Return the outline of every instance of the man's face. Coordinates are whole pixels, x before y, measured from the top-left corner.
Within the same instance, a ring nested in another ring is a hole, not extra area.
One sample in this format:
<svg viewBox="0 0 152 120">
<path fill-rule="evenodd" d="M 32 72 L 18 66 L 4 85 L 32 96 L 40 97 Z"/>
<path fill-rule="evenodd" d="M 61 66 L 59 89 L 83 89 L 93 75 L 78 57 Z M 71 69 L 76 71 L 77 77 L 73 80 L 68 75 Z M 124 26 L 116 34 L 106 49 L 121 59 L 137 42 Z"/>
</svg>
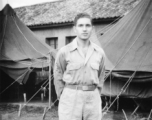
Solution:
<svg viewBox="0 0 152 120">
<path fill-rule="evenodd" d="M 88 18 L 81 18 L 77 20 L 77 23 L 74 27 L 76 33 L 78 38 L 82 40 L 88 40 L 91 34 L 93 27 L 90 19 Z"/>
</svg>

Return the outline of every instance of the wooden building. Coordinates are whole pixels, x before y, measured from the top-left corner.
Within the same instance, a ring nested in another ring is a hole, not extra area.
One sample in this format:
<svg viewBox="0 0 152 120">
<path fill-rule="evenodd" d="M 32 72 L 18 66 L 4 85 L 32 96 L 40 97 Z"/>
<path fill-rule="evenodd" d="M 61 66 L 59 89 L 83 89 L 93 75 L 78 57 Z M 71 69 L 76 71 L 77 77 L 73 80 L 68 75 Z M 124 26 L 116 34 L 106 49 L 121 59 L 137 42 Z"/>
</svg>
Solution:
<svg viewBox="0 0 152 120">
<path fill-rule="evenodd" d="M 90 14 L 93 18 L 94 24 L 94 33 L 99 37 L 103 34 L 105 30 L 109 29 L 113 24 L 121 18 L 124 14 L 125 13 L 132 8 L 137 4 L 139 0 L 131 0 L 127 1 L 123 0 L 61 0 L 63 1 L 50 2 L 29 6 L 28 6 L 17 8 L 15 10 L 18 16 L 34 33 L 39 39 L 53 47 L 53 48 L 58 49 L 72 41 L 72 40 L 75 36 L 75 34 L 73 30 L 73 20 L 76 14 L 82 12 L 86 12 Z"/>
</svg>

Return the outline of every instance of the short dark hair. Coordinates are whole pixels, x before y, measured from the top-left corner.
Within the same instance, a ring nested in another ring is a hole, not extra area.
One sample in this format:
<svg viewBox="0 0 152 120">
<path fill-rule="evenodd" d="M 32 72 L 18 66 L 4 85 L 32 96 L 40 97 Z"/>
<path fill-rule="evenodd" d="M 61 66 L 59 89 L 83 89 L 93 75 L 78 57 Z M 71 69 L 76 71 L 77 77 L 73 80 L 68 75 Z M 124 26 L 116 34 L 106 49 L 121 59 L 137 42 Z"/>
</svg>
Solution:
<svg viewBox="0 0 152 120">
<path fill-rule="evenodd" d="M 89 18 L 91 20 L 91 24 L 93 24 L 92 19 L 92 17 L 87 13 L 78 13 L 74 19 L 74 26 L 76 26 L 77 22 L 80 18 Z"/>
</svg>

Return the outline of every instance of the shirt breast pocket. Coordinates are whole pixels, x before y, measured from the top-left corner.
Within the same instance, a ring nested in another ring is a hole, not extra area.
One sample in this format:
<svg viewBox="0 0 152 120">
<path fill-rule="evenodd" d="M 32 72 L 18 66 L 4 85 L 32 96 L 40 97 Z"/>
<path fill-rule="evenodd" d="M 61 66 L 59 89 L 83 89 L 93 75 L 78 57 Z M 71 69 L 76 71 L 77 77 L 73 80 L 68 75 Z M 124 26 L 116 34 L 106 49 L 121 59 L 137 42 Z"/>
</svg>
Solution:
<svg viewBox="0 0 152 120">
<path fill-rule="evenodd" d="M 91 63 L 91 67 L 93 70 L 97 70 L 98 72 L 99 68 L 99 64 L 97 63 Z"/>
<path fill-rule="evenodd" d="M 81 67 L 81 64 L 79 63 L 69 63 L 67 66 L 66 71 L 64 75 L 64 80 L 68 81 L 66 82 L 71 82 L 71 81 L 74 77 L 78 71 Z"/>
<path fill-rule="evenodd" d="M 98 77 L 99 65 L 98 63 L 92 63 L 90 64 L 91 68 L 91 73 L 90 74 L 92 79 L 97 80 L 98 80 Z"/>
<path fill-rule="evenodd" d="M 78 70 L 81 66 L 81 64 L 77 63 L 69 63 L 71 64 L 67 65 L 67 70 L 69 71 Z"/>
</svg>

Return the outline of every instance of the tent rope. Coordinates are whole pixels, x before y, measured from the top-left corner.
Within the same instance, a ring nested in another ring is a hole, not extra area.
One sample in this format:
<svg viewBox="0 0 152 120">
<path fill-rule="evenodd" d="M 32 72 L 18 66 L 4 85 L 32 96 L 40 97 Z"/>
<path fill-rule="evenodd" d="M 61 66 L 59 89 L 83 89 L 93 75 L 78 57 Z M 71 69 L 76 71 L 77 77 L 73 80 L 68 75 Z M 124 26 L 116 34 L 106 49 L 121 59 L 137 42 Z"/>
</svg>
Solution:
<svg viewBox="0 0 152 120">
<path fill-rule="evenodd" d="M 25 103 L 23 107 L 20 106 L 20 110 L 21 112 L 22 108 L 24 108 L 29 102 L 29 101 Z M 41 90 L 41 88 L 34 94 L 35 95 L 31 97 L 30 100 Z M 43 86 L 46 82 L 50 81 L 47 79 L 42 85 Z M 48 83 L 44 86 L 46 87 L 48 84 Z M 11 113 L 16 113 L 16 111 L 15 111 Z"/>
<path fill-rule="evenodd" d="M 121 89 L 121 90 L 114 100 L 113 101 L 106 110 L 106 113 L 108 111 L 117 99 L 118 99 L 122 92 L 124 92 L 124 89 L 126 89 L 126 84 L 127 86 L 128 82 L 130 82 L 134 75 L 134 73 L 125 84 Z"/>
<path fill-rule="evenodd" d="M 4 40 L 6 29 L 8 19 L 7 18 L 8 16 L 6 14 L 6 19 L 4 23 L 4 32 L 2 36 L 2 42 L 0 46 L 0 51 L 2 51 L 2 47 Z"/>
<path fill-rule="evenodd" d="M 114 34 L 110 39 L 105 46 L 102 47 L 106 48 L 109 43 L 110 45 L 111 40 L 112 41 L 116 34 Z M 120 27 L 123 28 L 127 23 L 127 22 Z M 120 22 L 124 19 L 122 19 L 118 22 Z M 130 22 L 134 20 L 132 19 L 131 19 Z M 143 7 L 139 8 L 142 9 L 142 8 Z M 138 15 L 137 13 L 136 16 Z M 119 32 L 118 30 L 117 33 Z M 110 29 L 112 29 L 111 27 Z M 108 31 L 110 31 L 109 29 Z M 102 37 L 101 35 L 100 37 Z M 115 23 L 115 25 L 116 25 L 116 24 Z"/>
<path fill-rule="evenodd" d="M 122 57 L 121 59 L 117 61 L 117 63 L 113 68 L 113 69 L 111 69 L 107 76 L 105 77 L 105 81 L 111 73 L 112 71 L 120 62 L 123 58 L 129 51 L 136 42 L 142 33 L 148 25 L 150 22 L 152 17 L 152 15 L 150 19 L 143 28 L 139 35 L 138 36 L 130 47 L 127 51 Z M 135 74 L 140 67 L 141 67 L 141 65 L 145 59 L 143 61 L 141 61 L 141 63 L 138 67 L 138 69 L 136 69 L 136 70 L 133 74 L 132 76 L 126 83 L 122 88 L 120 92 L 115 99 L 111 104 L 107 110 L 108 111 L 115 101 L 116 100 L 117 100 L 119 96 L 120 96 L 122 92 L 124 92 L 123 88 L 125 88 L 125 90 L 129 87 L 129 83 L 130 84 L 132 80 L 135 75 Z M 150 48 L 152 47 L 150 47 L 148 52 L 145 53 L 147 53 L 146 56 L 146 57 L 143 58 L 146 58 L 147 56 L 150 51 Z"/>
<path fill-rule="evenodd" d="M 23 106 L 21 109 L 24 108 L 41 91 L 41 86 L 40 89 L 36 91 L 36 93 Z M 45 83 L 47 83 L 45 86 L 46 88 L 49 83 L 48 81 L 48 79 L 43 83 L 43 86 Z M 48 82 L 48 83 L 47 83 Z"/>
<path fill-rule="evenodd" d="M 43 119 L 41 120 L 44 120 L 46 114 L 49 110 L 50 109 L 51 109 L 53 105 L 57 102 L 58 99 L 56 99 L 52 104 L 52 105 L 47 108 L 49 109 L 44 110 Z"/>
<path fill-rule="evenodd" d="M 41 89 L 41 87 L 40 88 L 39 90 L 37 90 L 37 92 L 25 103 L 21 109 L 24 108 L 40 92 Z M 49 85 L 49 80 L 48 79 L 41 86 L 43 86 L 46 82 L 47 84 L 44 87 L 47 87 L 47 85 Z M 52 78 L 51 80 L 53 79 L 53 75 L 51 77 Z M 47 82 L 48 82 L 48 83 Z"/>
<path fill-rule="evenodd" d="M 119 22 L 116 23 L 118 23 L 122 20 L 121 19 L 124 15 L 122 15 L 120 16 L 112 22 L 104 27 L 102 27 L 104 28 L 96 32 L 98 33 L 95 34 L 100 34 L 101 31 L 103 31 L 103 29 L 107 28 L 117 21 Z M 130 10 L 125 13 L 125 16 L 126 15 L 132 11 L 137 7 L 137 5 Z M 103 33 L 105 34 L 106 33 L 116 26 L 116 24 L 113 25 L 113 26 L 108 29 L 108 30 Z M 99 38 L 103 36 L 101 36 L 97 38 L 101 39 Z M 139 1 L 138 5 L 140 3 Z M 121 20 L 119 21 L 117 20 Z"/>
<path fill-rule="evenodd" d="M 146 24 L 138 36 L 129 48 L 126 52 L 127 53 L 124 53 L 122 57 L 118 60 L 116 64 L 109 72 L 105 78 L 106 80 L 107 78 L 109 75 L 109 73 L 110 75 L 113 69 L 114 71 L 114 69 L 120 62 L 126 55 L 137 41 L 140 36 L 145 29 L 148 25 L 150 23 L 151 19 L 146 23 Z"/>
<path fill-rule="evenodd" d="M 114 24 L 117 21 L 120 22 L 119 20 L 121 20 L 122 17 L 123 17 L 124 15 L 119 16 L 117 19 L 116 19 L 112 22 L 96 32 L 97 35 L 99 34 L 100 35 L 102 31 L 104 31 L 104 29 L 106 29 L 109 28 L 107 31 L 105 31 L 103 34 L 107 33 L 108 31 L 110 31 L 111 29 L 116 26 L 116 24 Z M 100 37 L 102 37 L 102 36 L 98 37 L 100 39 Z M 114 25 L 112 26 L 113 23 Z M 112 27 L 110 27 L 111 25 Z M 109 27 L 110 27 L 110 28 Z"/>
<path fill-rule="evenodd" d="M 151 51 L 151 46 L 148 50 L 148 52 L 146 52 L 145 56 L 142 57 L 146 58 L 142 60 L 140 64 L 136 70 L 125 84 L 122 88 L 120 92 L 115 99 L 110 105 L 106 111 L 107 112 L 117 99 L 118 99 L 122 92 L 125 92 L 126 90 L 129 86 L 135 75 L 137 71 L 142 65 L 144 61 L 147 57 L 149 52 Z"/>
<path fill-rule="evenodd" d="M 1 95 L 3 93 L 9 88 L 16 82 L 29 71 L 29 69 L 32 71 L 29 67 L 27 70 L 28 71 L 26 71 L 20 76 L 15 80 L 13 81 L 15 82 L 13 82 L 4 89 L 0 94 Z"/>
<path fill-rule="evenodd" d="M 8 89 L 16 82 L 23 76 L 30 70 L 30 71 L 34 70 L 34 68 L 30 69 L 34 63 L 30 64 L 30 68 L 29 66 L 26 72 L 25 70 L 25 73 L 24 73 L 15 80 L 13 81 L 15 82 L 13 82 L 9 85 L 1 92 L 0 91 L 0 95 L 6 91 Z M 38 63 L 39 63 L 39 62 L 38 61 Z"/>
</svg>

